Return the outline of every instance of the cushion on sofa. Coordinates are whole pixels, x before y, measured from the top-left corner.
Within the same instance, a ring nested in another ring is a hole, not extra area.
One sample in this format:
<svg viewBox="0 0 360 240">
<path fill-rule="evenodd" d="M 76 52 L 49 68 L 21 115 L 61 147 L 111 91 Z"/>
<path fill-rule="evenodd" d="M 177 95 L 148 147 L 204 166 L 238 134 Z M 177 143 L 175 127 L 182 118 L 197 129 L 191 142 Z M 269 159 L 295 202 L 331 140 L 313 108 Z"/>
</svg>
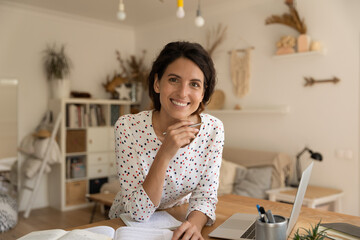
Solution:
<svg viewBox="0 0 360 240">
<path fill-rule="evenodd" d="M 247 169 L 239 164 L 238 164 L 222 159 L 222 164 L 221 164 L 219 180 L 218 195 L 219 196 L 227 194 L 231 194 L 233 191 L 233 187 L 235 182 L 236 170 L 237 168 L 242 169 Z"/>
<path fill-rule="evenodd" d="M 268 197 L 265 191 L 271 189 L 272 167 L 256 167 L 254 168 L 237 168 L 236 171 L 235 182 L 233 190 L 234 194 L 264 199 Z"/>
<path fill-rule="evenodd" d="M 286 181 L 292 178 L 293 166 L 293 160 L 288 154 L 280 152 L 275 152 L 259 150 L 244 149 L 231 147 L 224 147 L 223 154 L 223 158 L 234 163 L 240 164 L 246 168 L 263 167 L 268 166 L 273 168 L 271 180 L 271 189 L 276 188 L 285 187 Z"/>
</svg>

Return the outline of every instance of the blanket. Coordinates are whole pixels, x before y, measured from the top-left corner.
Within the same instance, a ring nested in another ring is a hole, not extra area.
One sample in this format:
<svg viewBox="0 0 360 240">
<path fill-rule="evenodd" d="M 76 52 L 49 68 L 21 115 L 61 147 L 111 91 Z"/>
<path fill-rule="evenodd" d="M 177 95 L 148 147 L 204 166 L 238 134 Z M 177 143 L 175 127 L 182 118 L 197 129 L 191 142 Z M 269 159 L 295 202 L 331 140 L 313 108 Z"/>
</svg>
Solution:
<svg viewBox="0 0 360 240">
<path fill-rule="evenodd" d="M 26 156 L 26 160 L 23 167 L 24 171 L 26 177 L 33 178 L 39 171 L 41 166 L 42 160 L 43 162 L 45 156 L 46 150 L 50 142 L 50 138 L 37 138 L 30 134 L 24 138 L 20 145 L 19 151 Z M 49 151 L 49 157 L 45 169 L 45 174 L 51 171 L 50 165 L 55 163 L 59 163 L 61 160 L 61 153 L 58 144 L 54 141 Z"/>
</svg>

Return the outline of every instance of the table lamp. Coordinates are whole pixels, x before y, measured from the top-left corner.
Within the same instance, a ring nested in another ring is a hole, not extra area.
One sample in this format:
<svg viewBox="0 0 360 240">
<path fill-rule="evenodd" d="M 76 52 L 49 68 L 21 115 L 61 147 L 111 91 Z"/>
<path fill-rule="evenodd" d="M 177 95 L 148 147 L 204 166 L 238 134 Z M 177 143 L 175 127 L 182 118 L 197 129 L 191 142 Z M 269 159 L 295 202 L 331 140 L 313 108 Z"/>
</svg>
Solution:
<svg viewBox="0 0 360 240">
<path fill-rule="evenodd" d="M 302 171 L 301 164 L 301 160 L 300 158 L 303 153 L 308 152 L 310 153 L 310 158 L 318 161 L 322 161 L 323 158 L 322 157 L 321 153 L 315 152 L 314 152 L 310 149 L 307 147 L 305 147 L 301 152 L 296 155 L 296 171 L 297 183 L 291 185 L 296 187 L 298 186 L 301 179 Z"/>
</svg>

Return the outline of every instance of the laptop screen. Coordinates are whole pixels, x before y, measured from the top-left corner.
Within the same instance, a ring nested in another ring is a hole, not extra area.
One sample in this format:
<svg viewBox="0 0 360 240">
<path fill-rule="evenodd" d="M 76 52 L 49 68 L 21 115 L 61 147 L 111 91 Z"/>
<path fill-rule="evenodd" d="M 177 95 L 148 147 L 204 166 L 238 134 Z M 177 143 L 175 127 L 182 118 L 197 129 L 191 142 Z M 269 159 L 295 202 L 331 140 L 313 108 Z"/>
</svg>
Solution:
<svg viewBox="0 0 360 240">
<path fill-rule="evenodd" d="M 297 192 L 293 206 L 291 214 L 288 225 L 286 236 L 288 237 L 295 225 L 299 216 L 301 209 L 302 204 L 305 194 L 310 178 L 312 169 L 314 164 L 312 161 L 311 164 L 306 168 L 302 174 L 301 180 L 299 184 Z"/>
</svg>

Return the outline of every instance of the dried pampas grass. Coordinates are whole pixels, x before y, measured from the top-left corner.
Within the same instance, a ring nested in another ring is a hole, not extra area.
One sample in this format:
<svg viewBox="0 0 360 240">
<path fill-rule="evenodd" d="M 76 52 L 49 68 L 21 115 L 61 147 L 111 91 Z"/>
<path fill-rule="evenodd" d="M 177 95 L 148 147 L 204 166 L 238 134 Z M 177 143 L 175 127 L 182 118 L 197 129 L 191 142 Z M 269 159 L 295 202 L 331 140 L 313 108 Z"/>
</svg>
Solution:
<svg viewBox="0 0 360 240">
<path fill-rule="evenodd" d="M 206 50 L 209 54 L 212 58 L 212 56 L 214 52 L 218 47 L 222 43 L 223 43 L 226 37 L 227 27 L 228 26 L 223 26 L 222 24 L 218 24 L 218 26 L 217 27 L 207 31 L 206 38 Z"/>
<path fill-rule="evenodd" d="M 302 21 L 296 9 L 292 3 L 288 2 L 284 3 L 289 7 L 290 13 L 286 13 L 281 16 L 277 15 L 273 15 L 267 18 L 265 22 L 266 25 L 271 24 L 277 23 L 278 24 L 282 24 L 290 27 L 294 29 L 300 33 L 301 34 L 306 34 L 307 30 L 307 28 L 304 19 Z"/>
</svg>

